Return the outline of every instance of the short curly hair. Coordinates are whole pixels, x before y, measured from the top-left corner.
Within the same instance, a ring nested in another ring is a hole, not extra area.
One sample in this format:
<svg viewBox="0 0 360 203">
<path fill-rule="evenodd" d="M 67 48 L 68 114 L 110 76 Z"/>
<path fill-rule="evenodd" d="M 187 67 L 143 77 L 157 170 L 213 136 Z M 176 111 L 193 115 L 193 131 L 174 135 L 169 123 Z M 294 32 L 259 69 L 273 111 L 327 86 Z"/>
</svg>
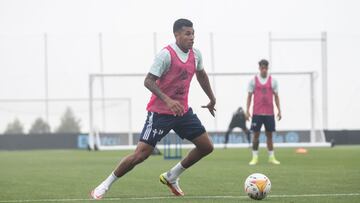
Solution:
<svg viewBox="0 0 360 203">
<path fill-rule="evenodd" d="M 173 33 L 177 32 L 183 28 L 184 26 L 187 27 L 193 27 L 193 23 L 190 20 L 186 19 L 179 19 L 175 21 L 173 27 Z"/>
<path fill-rule="evenodd" d="M 258 62 L 259 66 L 268 66 L 269 64 L 269 62 L 267 60 L 263 59 Z"/>
</svg>

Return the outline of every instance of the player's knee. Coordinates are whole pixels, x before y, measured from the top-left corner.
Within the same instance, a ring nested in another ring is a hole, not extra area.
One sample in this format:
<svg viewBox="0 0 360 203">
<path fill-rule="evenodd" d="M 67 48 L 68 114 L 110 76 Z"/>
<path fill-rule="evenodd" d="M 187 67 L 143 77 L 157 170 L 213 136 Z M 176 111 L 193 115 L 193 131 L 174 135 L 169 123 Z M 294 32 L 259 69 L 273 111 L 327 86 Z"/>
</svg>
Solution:
<svg viewBox="0 0 360 203">
<path fill-rule="evenodd" d="M 254 143 L 259 142 L 259 137 L 258 136 L 254 136 L 253 139 L 253 141 Z"/>
<path fill-rule="evenodd" d="M 208 150 L 209 154 L 213 152 L 214 151 L 214 147 L 212 143 L 209 148 L 209 152 Z"/>
<path fill-rule="evenodd" d="M 266 135 L 267 139 L 272 139 L 272 137 L 273 137 L 271 132 L 267 132 Z"/>
<path fill-rule="evenodd" d="M 213 144 L 210 144 L 202 148 L 202 151 L 204 155 L 207 155 L 211 153 L 212 151 L 213 153 L 214 148 Z"/>
</svg>

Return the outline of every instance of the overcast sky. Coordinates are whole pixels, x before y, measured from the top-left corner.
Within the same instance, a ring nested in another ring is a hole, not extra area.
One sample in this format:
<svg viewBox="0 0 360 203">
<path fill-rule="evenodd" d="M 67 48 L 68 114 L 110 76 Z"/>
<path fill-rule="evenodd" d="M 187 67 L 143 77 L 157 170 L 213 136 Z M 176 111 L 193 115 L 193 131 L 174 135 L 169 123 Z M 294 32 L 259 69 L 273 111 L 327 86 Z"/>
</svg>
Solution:
<svg viewBox="0 0 360 203">
<path fill-rule="evenodd" d="M 328 59 L 329 117 L 329 129 L 358 129 L 359 125 L 356 116 L 360 114 L 359 100 L 360 82 L 358 78 L 360 68 L 357 61 L 360 57 L 360 24 L 359 1 L 353 0 L 231 0 L 185 0 L 181 1 L 163 0 L 57 0 L 0 0 L 0 99 L 29 98 L 44 98 L 44 33 L 48 34 L 49 98 L 84 98 L 88 96 L 88 74 L 99 72 L 99 32 L 103 32 L 103 57 L 104 71 L 111 73 L 137 72 L 146 73 L 150 66 L 154 55 L 153 32 L 158 32 L 157 50 L 169 43 L 173 43 L 172 24 L 178 18 L 190 18 L 194 23 L 196 34 L 196 45 L 204 55 L 204 64 L 209 73 L 214 66 L 216 72 L 257 72 L 256 64 L 259 59 L 268 57 L 268 32 L 273 32 L 274 36 L 319 38 L 321 32 L 326 31 L 328 38 Z M 321 127 L 321 73 L 320 42 L 302 43 L 274 44 L 272 71 L 316 71 L 319 76 L 316 83 L 317 108 L 316 115 L 317 126 Z M 284 119 L 278 128 L 286 129 L 307 128 L 309 124 L 309 114 L 302 112 L 301 108 L 309 109 L 308 82 L 304 78 L 296 85 L 289 85 L 294 79 L 280 79 L 280 94 L 284 104 Z M 194 107 L 205 122 L 209 122 L 210 129 L 226 129 L 232 111 L 239 105 L 245 105 L 245 94 L 248 77 L 233 80 L 240 80 L 238 92 L 228 87 L 229 80 L 216 82 L 219 105 L 218 121 L 213 121 L 206 113 L 196 107 L 208 101 L 204 95 L 195 98 Z M 108 82 L 107 87 L 108 96 L 133 97 L 134 109 L 133 125 L 134 131 L 139 131 L 145 119 L 145 107 L 149 94 L 142 86 L 142 77 L 118 86 L 134 86 L 132 93 Z M 23 121 L 27 130 L 35 117 L 44 117 L 44 103 L 22 103 L 0 102 L 0 132 L 4 129 L 7 123 L 16 117 Z M 67 105 L 72 106 L 81 118 L 84 132 L 88 127 L 88 102 L 55 102 L 50 104 L 50 120 L 53 129 L 58 125 L 59 117 Z M 215 61 L 212 67 L 209 40 L 209 32 L 214 32 Z M 300 87 L 298 96 L 304 100 L 291 100 L 289 95 Z M 113 126 L 122 119 L 106 119 L 115 120 Z M 117 113 L 125 112 L 119 107 Z M 118 95 L 110 91 L 123 92 Z"/>
<path fill-rule="evenodd" d="M 101 0 L 95 1 L 81 0 L 0 0 L 1 32 L 19 33 L 46 32 L 92 32 L 105 31 L 112 32 L 169 31 L 174 20 L 181 17 L 191 18 L 198 26 L 197 30 L 206 31 L 223 32 L 264 31 L 307 32 L 311 31 L 348 32 L 354 32 L 359 33 L 358 14 L 359 3 L 355 0 L 269 0 L 221 0 L 200 0 L 196 1 L 186 0 L 182 1 L 164 0 Z"/>
</svg>

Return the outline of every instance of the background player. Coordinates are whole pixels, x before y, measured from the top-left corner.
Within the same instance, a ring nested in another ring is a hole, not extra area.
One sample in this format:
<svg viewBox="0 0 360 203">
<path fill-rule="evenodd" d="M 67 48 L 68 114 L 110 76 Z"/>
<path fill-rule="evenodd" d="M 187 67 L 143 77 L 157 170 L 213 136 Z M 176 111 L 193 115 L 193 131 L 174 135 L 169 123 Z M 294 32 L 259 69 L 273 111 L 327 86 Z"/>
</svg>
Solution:
<svg viewBox="0 0 360 203">
<path fill-rule="evenodd" d="M 260 73 L 257 75 L 250 81 L 248 89 L 247 105 L 247 109 L 246 114 L 248 120 L 251 115 L 249 111 L 253 95 L 254 95 L 253 112 L 252 120 L 251 125 L 251 129 L 253 132 L 253 146 L 252 159 L 249 163 L 250 165 L 254 165 L 258 163 L 258 158 L 259 138 L 262 125 L 266 126 L 265 127 L 265 132 L 267 140 L 267 145 L 269 156 L 269 162 L 275 164 L 281 164 L 275 157 L 273 146 L 272 134 L 275 130 L 275 123 L 273 102 L 273 98 L 275 98 L 275 103 L 277 107 L 278 111 L 277 117 L 280 121 L 281 115 L 280 102 L 278 92 L 278 85 L 276 80 L 271 77 L 268 73 L 268 68 L 269 64 L 267 60 L 264 59 L 259 62 L 259 69 Z"/>
<path fill-rule="evenodd" d="M 169 187 L 172 193 L 178 196 L 183 196 L 184 192 L 180 189 L 178 181 L 181 173 L 205 156 L 213 151 L 213 145 L 205 129 L 198 118 L 188 106 L 188 98 L 190 83 L 193 76 L 195 74 L 200 85 L 210 100 L 209 104 L 201 107 L 207 108 L 214 117 L 215 105 L 216 101 L 211 88 L 208 77 L 203 67 L 201 54 L 197 49 L 193 49 L 194 39 L 194 31 L 192 22 L 186 19 L 180 19 L 174 22 L 173 31 L 176 41 L 177 42 L 166 47 L 157 55 L 153 64 L 145 79 L 144 84 L 153 94 L 147 106 L 148 114 L 144 127 L 141 133 L 140 139 L 134 152 L 122 159 L 120 163 L 110 175 L 90 193 L 93 199 L 101 199 L 116 180 L 123 176 L 137 165 L 147 159 L 156 145 L 170 130 L 174 130 L 181 138 L 190 140 L 195 146 L 185 158 L 168 171 L 160 175 L 160 181 Z"/>
<path fill-rule="evenodd" d="M 229 138 L 230 133 L 232 132 L 234 128 L 238 127 L 242 129 L 242 130 L 245 134 L 248 142 L 250 146 L 251 140 L 250 136 L 251 134 L 251 133 L 249 129 L 247 128 L 246 123 L 246 116 L 244 111 L 242 107 L 239 107 L 233 114 L 232 118 L 225 136 L 224 149 L 225 147 L 226 149 Z"/>
</svg>

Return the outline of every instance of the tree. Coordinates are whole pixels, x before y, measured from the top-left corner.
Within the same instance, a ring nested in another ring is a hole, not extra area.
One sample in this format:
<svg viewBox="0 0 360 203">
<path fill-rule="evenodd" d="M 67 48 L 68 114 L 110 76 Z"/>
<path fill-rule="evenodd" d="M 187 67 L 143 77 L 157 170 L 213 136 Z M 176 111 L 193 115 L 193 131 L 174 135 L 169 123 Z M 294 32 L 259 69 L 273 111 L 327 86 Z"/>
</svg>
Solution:
<svg viewBox="0 0 360 203">
<path fill-rule="evenodd" d="M 14 121 L 9 123 L 7 126 L 5 131 L 4 134 L 24 134 L 24 129 L 23 124 L 19 121 L 18 117 L 17 119 L 16 117 Z"/>
<path fill-rule="evenodd" d="M 71 108 L 69 106 L 65 111 L 65 112 L 61 118 L 61 122 L 59 127 L 56 130 L 57 133 L 80 133 L 81 129 L 80 123 L 80 119 L 77 119 L 74 114 Z"/>
<path fill-rule="evenodd" d="M 29 131 L 29 134 L 37 134 L 50 133 L 50 127 L 48 123 L 46 122 L 41 118 L 37 118 L 33 124 L 32 125 Z"/>
</svg>

